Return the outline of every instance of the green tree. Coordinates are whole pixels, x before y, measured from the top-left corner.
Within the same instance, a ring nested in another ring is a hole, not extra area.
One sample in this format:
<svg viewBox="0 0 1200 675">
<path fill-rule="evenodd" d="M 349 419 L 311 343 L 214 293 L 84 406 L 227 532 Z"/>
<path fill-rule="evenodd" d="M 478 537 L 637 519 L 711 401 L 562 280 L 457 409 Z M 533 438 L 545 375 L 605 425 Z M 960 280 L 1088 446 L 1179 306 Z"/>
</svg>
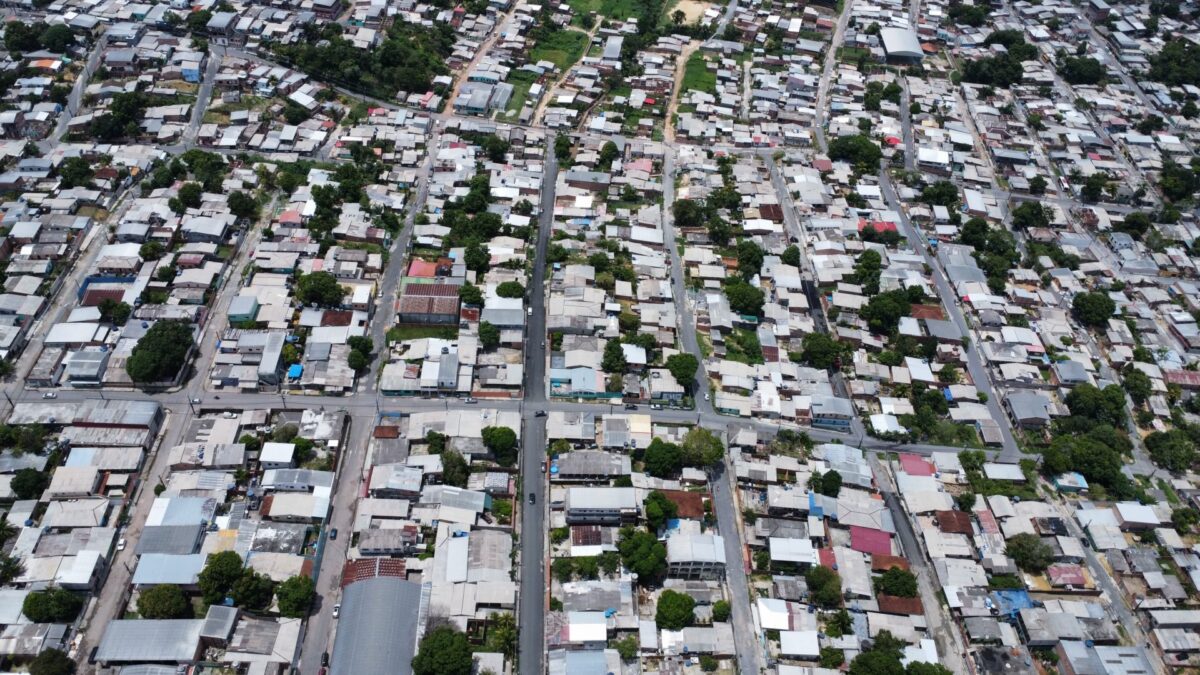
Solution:
<svg viewBox="0 0 1200 675">
<path fill-rule="evenodd" d="M 73 675 L 76 671 L 76 664 L 67 654 L 57 649 L 50 648 L 42 651 L 29 663 L 29 675 Z"/>
<path fill-rule="evenodd" d="M 67 189 L 75 187 L 87 187 L 91 184 L 94 173 L 91 162 L 81 157 L 71 157 L 64 160 L 60 165 L 58 169 L 60 180 L 60 187 Z"/>
<path fill-rule="evenodd" d="M 1175 429 L 1168 431 L 1156 431 L 1148 435 L 1143 441 L 1152 460 L 1158 465 L 1174 473 L 1182 473 L 1190 469 L 1195 462 L 1196 458 L 1195 445 L 1187 432 L 1180 429 Z"/>
<path fill-rule="evenodd" d="M 891 567 L 880 576 L 875 578 L 875 588 L 878 593 L 893 596 L 910 598 L 917 597 L 918 591 L 917 579 L 912 572 L 896 567 Z"/>
<path fill-rule="evenodd" d="M 614 643 L 614 646 L 623 661 L 631 661 L 638 657 L 639 649 L 639 642 L 636 636 L 632 635 L 627 635 L 626 637 Z"/>
<path fill-rule="evenodd" d="M 871 297 L 861 311 L 860 316 L 867 320 L 869 326 L 873 331 L 890 334 L 897 329 L 900 319 L 911 314 L 911 304 L 904 290 L 893 290 Z"/>
<path fill-rule="evenodd" d="M 506 298 L 522 298 L 525 293 L 525 289 L 523 285 L 516 281 L 507 281 L 500 284 L 496 287 L 496 292 L 499 297 Z"/>
<path fill-rule="evenodd" d="M 471 243 L 465 248 L 464 255 L 464 262 L 468 270 L 482 274 L 487 272 L 490 267 L 491 257 L 487 249 L 483 246 L 477 243 Z"/>
<path fill-rule="evenodd" d="M 599 154 L 599 166 L 606 170 L 611 167 L 612 163 L 620 156 L 620 152 L 615 143 L 608 141 L 601 148 Z"/>
<path fill-rule="evenodd" d="M 361 352 L 356 350 L 352 350 L 347 357 L 347 364 L 354 372 L 360 374 L 370 366 L 370 357 Z"/>
<path fill-rule="evenodd" d="M 484 302 L 482 290 L 478 287 L 468 282 L 458 288 L 458 294 L 461 300 L 465 304 L 481 307 Z"/>
<path fill-rule="evenodd" d="M 1039 202 L 1031 201 L 1024 201 L 1011 211 L 1013 229 L 1026 230 L 1033 228 L 1044 228 L 1049 226 L 1050 222 L 1049 215 L 1049 209 Z"/>
<path fill-rule="evenodd" d="M 228 195 L 227 204 L 231 213 L 240 218 L 255 220 L 259 217 L 260 208 L 258 202 L 252 197 L 244 191 L 234 191 Z"/>
<path fill-rule="evenodd" d="M 731 309 L 739 314 L 751 316 L 761 316 L 765 300 L 765 296 L 762 290 L 736 278 L 730 278 L 725 284 L 723 289 Z"/>
<path fill-rule="evenodd" d="M 743 240 L 737 244 L 737 256 L 739 272 L 744 279 L 749 280 L 758 275 L 761 270 L 765 253 L 763 249 L 754 242 L 750 240 Z"/>
<path fill-rule="evenodd" d="M 1128 214 L 1118 223 L 1114 227 L 1115 230 L 1125 233 L 1136 239 L 1140 239 L 1151 228 L 1151 220 L 1148 214 L 1141 212 L 1133 212 Z"/>
<path fill-rule="evenodd" d="M 483 138 L 481 145 L 490 161 L 498 163 L 505 161 L 507 152 L 510 148 L 509 142 L 494 134 L 491 134 Z"/>
<path fill-rule="evenodd" d="M 655 621 L 658 627 L 663 630 L 680 630 L 691 625 L 694 621 L 694 607 L 695 603 L 692 597 L 686 594 L 667 589 L 660 594 L 656 609 Z"/>
<path fill-rule="evenodd" d="M 1036 535 L 1031 533 L 1020 533 L 1008 539 L 1006 543 L 1006 552 L 1020 569 L 1033 574 L 1040 574 L 1053 562 L 1053 550 Z"/>
<path fill-rule="evenodd" d="M 258 610 L 268 608 L 274 596 L 274 582 L 265 575 L 246 569 L 234 584 L 231 590 L 231 595 L 236 605 L 244 609 L 254 609 Z"/>
<path fill-rule="evenodd" d="M 879 145 L 866 136 L 862 135 L 840 136 L 829 143 L 829 158 L 836 161 L 846 161 L 852 164 L 861 172 L 874 172 L 878 167 L 879 162 L 882 158 L 882 152 Z"/>
<path fill-rule="evenodd" d="M 83 600 L 81 596 L 59 587 L 52 587 L 45 590 L 30 592 L 23 601 L 22 612 L 26 618 L 35 623 L 70 623 L 77 617 L 83 606 Z"/>
<path fill-rule="evenodd" d="M 315 304 L 322 307 L 335 307 L 341 304 L 347 292 L 347 288 L 341 284 L 333 274 L 323 271 L 319 271 L 300 275 L 296 282 L 296 297 L 304 304 Z"/>
<path fill-rule="evenodd" d="M 653 476 L 660 478 L 669 478 L 678 474 L 683 464 L 682 450 L 678 445 L 664 441 L 656 437 L 651 440 L 643 455 L 643 461 L 646 472 Z"/>
<path fill-rule="evenodd" d="M 163 245 L 159 241 L 151 240 L 141 245 L 139 249 L 139 256 L 144 260 L 156 260 L 162 257 L 165 252 Z"/>
<path fill-rule="evenodd" d="M 472 650 L 465 634 L 448 625 L 442 625 L 426 633 L 419 645 L 418 652 L 411 662 L 413 675 L 470 675 L 473 669 Z"/>
<path fill-rule="evenodd" d="M 443 467 L 442 482 L 447 485 L 464 488 L 467 486 L 469 475 L 469 468 L 464 458 L 456 451 L 452 450 L 448 450 L 442 453 L 441 458 Z"/>
<path fill-rule="evenodd" d="M 560 134 L 555 137 L 554 147 L 555 155 L 558 161 L 564 163 L 568 162 L 571 158 L 573 153 L 573 147 L 570 138 L 564 134 Z"/>
<path fill-rule="evenodd" d="M 1107 73 L 1103 65 L 1096 59 L 1089 57 L 1067 57 L 1061 61 L 1058 67 L 1059 74 L 1069 83 L 1073 85 L 1094 85 L 1102 83 L 1106 79 Z"/>
<path fill-rule="evenodd" d="M 712 617 L 714 622 L 724 622 L 728 621 L 731 615 L 731 606 L 729 602 L 725 600 L 719 600 L 712 605 Z"/>
<path fill-rule="evenodd" d="M 24 468 L 17 471 L 14 475 L 11 482 L 11 488 L 18 499 L 27 500 L 39 498 L 49 484 L 50 480 L 48 474 L 33 468 Z"/>
<path fill-rule="evenodd" d="M 1072 302 L 1072 313 L 1075 318 L 1086 326 L 1097 327 L 1102 327 L 1107 325 L 1108 320 L 1112 318 L 1116 309 L 1115 302 L 1106 294 L 1102 292 L 1086 292 L 1076 294 Z"/>
<path fill-rule="evenodd" d="M 55 24 L 46 27 L 41 33 L 39 37 L 39 43 L 43 49 L 60 54 L 65 53 L 68 49 L 76 44 L 76 39 L 70 28 L 64 24 Z"/>
<path fill-rule="evenodd" d="M 809 481 L 810 488 L 819 494 L 830 497 L 836 498 L 840 492 L 843 480 L 841 474 L 834 469 L 824 473 L 818 471 L 813 473 Z"/>
<path fill-rule="evenodd" d="M 678 383 L 686 388 L 690 389 L 696 375 L 699 365 L 698 359 L 692 354 L 680 352 L 672 355 L 666 359 L 666 365 L 667 368 Z"/>
<path fill-rule="evenodd" d="M 627 365 L 623 350 L 619 341 L 610 339 L 606 342 L 603 353 L 601 365 L 602 369 L 606 372 L 614 374 L 618 374 L 623 373 Z"/>
<path fill-rule="evenodd" d="M 511 466 L 516 463 L 517 453 L 517 436 L 513 429 L 505 426 L 490 426 L 482 428 L 482 439 L 485 446 L 491 453 L 497 462 L 503 466 Z"/>
<path fill-rule="evenodd" d="M 165 381 L 173 378 L 180 372 L 194 343 L 192 328 L 187 322 L 176 320 L 163 320 L 155 323 L 136 343 L 125 365 L 127 373 L 135 383 L 145 383 Z"/>
<path fill-rule="evenodd" d="M 145 619 L 180 619 L 189 618 L 192 614 L 191 604 L 179 586 L 172 584 L 160 584 L 140 593 L 137 603 L 138 615 Z"/>
<path fill-rule="evenodd" d="M 725 449 L 721 438 L 711 430 L 698 426 L 694 426 L 685 434 L 682 444 L 683 461 L 686 466 L 695 467 L 709 467 L 720 463 L 724 457 Z"/>
<path fill-rule="evenodd" d="M 1029 189 L 1032 194 L 1039 195 L 1044 194 L 1048 186 L 1047 180 L 1038 174 L 1029 180 Z"/>
<path fill-rule="evenodd" d="M 234 551 L 224 551 L 210 556 L 198 577 L 198 586 L 206 603 L 211 604 L 220 604 L 232 590 L 236 582 L 241 578 L 243 570 L 243 559 Z"/>
<path fill-rule="evenodd" d="M 958 189 L 953 182 L 945 180 L 940 180 L 924 188 L 920 196 L 921 201 L 931 205 L 938 205 L 948 207 L 953 207 L 958 204 L 960 199 Z"/>
<path fill-rule="evenodd" d="M 496 349 L 500 343 L 500 332 L 498 328 L 489 322 L 485 321 L 481 321 L 478 329 L 480 344 L 486 350 Z"/>
<path fill-rule="evenodd" d="M 304 618 L 308 614 L 316 594 L 315 586 L 312 578 L 306 575 L 297 575 L 289 578 L 276 587 L 275 592 L 279 610 L 282 616 L 294 618 Z"/>
<path fill-rule="evenodd" d="M 667 522 L 677 516 L 678 506 L 659 490 L 652 490 L 645 500 L 645 518 L 652 531 L 658 532 L 665 526 Z"/>
<path fill-rule="evenodd" d="M 621 530 L 618 548 L 624 567 L 637 575 L 638 584 L 642 586 L 654 586 L 667 574 L 666 547 L 652 534 L 643 529 L 626 527 Z"/>
<path fill-rule="evenodd" d="M 833 369 L 842 352 L 841 344 L 829 334 L 821 332 L 814 332 L 804 336 L 802 343 L 801 362 L 812 367 L 827 370 Z"/>
<path fill-rule="evenodd" d="M 843 650 L 827 646 L 820 649 L 819 663 L 822 668 L 833 669 L 837 669 L 844 663 L 845 659 Z"/>
<path fill-rule="evenodd" d="M 842 591 L 840 577 L 836 571 L 822 565 L 817 565 L 810 568 L 805 574 L 805 578 L 812 602 L 820 607 L 827 608 L 840 607 L 842 602 Z"/>
<path fill-rule="evenodd" d="M 780 257 L 781 261 L 785 264 L 790 265 L 795 267 L 799 267 L 801 263 L 801 254 L 798 246 L 794 245 L 789 245 L 783 252 Z"/>
<path fill-rule="evenodd" d="M 1197 524 L 1200 524 L 1200 511 L 1192 507 L 1180 507 L 1173 510 L 1171 518 L 1173 525 L 1178 532 L 1185 535 L 1190 533 Z"/>
<path fill-rule="evenodd" d="M 121 326 L 125 324 L 132 312 L 132 308 L 126 303 L 117 301 L 110 298 L 104 298 L 98 306 L 102 319 L 110 322 L 117 326 Z"/>
<path fill-rule="evenodd" d="M 962 492 L 954 498 L 959 510 L 966 512 L 972 511 L 976 501 L 977 497 L 974 492 Z"/>
<path fill-rule="evenodd" d="M 1151 379 L 1143 372 L 1137 368 L 1129 365 L 1123 372 L 1122 385 L 1129 394 L 1134 403 L 1141 405 L 1150 397 L 1153 392 Z"/>
</svg>

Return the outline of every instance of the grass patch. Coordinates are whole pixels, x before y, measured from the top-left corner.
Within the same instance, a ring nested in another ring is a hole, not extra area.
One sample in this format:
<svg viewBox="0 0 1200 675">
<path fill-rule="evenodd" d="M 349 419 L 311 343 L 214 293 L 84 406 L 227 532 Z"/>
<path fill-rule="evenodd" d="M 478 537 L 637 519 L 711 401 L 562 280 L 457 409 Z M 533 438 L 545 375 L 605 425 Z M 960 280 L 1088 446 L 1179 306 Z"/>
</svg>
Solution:
<svg viewBox="0 0 1200 675">
<path fill-rule="evenodd" d="M 681 91 L 686 91 L 692 89 L 716 94 L 716 73 L 711 71 L 707 67 L 707 62 L 702 52 L 696 51 L 689 58 L 686 64 Z"/>
<path fill-rule="evenodd" d="M 855 63 L 864 58 L 870 59 L 870 53 L 868 49 L 853 47 L 839 47 L 836 54 L 838 60 L 849 63 Z"/>
<path fill-rule="evenodd" d="M 725 337 L 726 359 L 752 365 L 764 363 L 760 344 L 756 334 L 752 331 L 745 329 L 736 329 Z"/>
<path fill-rule="evenodd" d="M 605 16 L 616 19 L 624 20 L 631 17 L 637 17 L 641 15 L 639 0 L 567 0 L 567 4 L 578 14 L 582 13 L 597 12 Z"/>
<path fill-rule="evenodd" d="M 1162 478 L 1157 478 L 1156 480 L 1159 488 L 1162 490 L 1168 502 L 1174 506 L 1180 505 L 1181 501 L 1171 486 Z"/>
<path fill-rule="evenodd" d="M 457 337 L 457 331 L 456 327 L 440 326 L 393 326 L 386 331 L 386 338 L 389 343 L 398 341 L 425 338 L 432 338 L 453 339 Z"/>
<path fill-rule="evenodd" d="M 528 99 L 530 89 L 537 79 L 537 74 L 526 71 L 513 71 L 506 81 L 513 86 L 513 93 L 506 110 L 513 116 L 519 115 L 523 109 Z"/>
<path fill-rule="evenodd" d="M 544 60 L 554 63 L 560 70 L 565 71 L 581 57 L 588 43 L 588 37 L 586 33 L 574 30 L 560 30 L 553 33 L 533 47 L 530 53 L 530 62 L 536 62 Z"/>
</svg>

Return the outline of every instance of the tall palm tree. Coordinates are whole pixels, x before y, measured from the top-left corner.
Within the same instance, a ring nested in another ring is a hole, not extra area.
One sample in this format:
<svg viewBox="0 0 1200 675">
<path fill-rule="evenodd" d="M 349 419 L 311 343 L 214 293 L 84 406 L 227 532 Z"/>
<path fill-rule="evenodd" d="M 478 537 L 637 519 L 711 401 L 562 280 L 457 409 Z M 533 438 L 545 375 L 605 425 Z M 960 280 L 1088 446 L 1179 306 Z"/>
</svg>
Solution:
<svg viewBox="0 0 1200 675">
<path fill-rule="evenodd" d="M 6 584 L 10 583 L 24 572 L 24 567 L 21 561 L 6 554 L 0 554 L 0 584 Z"/>
</svg>

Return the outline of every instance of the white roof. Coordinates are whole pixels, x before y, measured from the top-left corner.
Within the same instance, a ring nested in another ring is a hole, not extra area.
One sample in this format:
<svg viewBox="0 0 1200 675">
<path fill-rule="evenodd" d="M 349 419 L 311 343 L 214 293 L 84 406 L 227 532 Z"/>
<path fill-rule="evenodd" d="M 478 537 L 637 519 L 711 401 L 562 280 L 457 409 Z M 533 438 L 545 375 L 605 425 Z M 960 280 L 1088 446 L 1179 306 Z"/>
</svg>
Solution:
<svg viewBox="0 0 1200 675">
<path fill-rule="evenodd" d="M 607 638 L 607 622 L 604 612 L 568 612 L 568 642 L 605 642 Z"/>
<path fill-rule="evenodd" d="M 780 631 L 780 638 L 781 653 L 784 655 L 810 659 L 819 658 L 820 652 L 818 634 L 817 630 L 806 630 L 802 631 Z"/>
</svg>

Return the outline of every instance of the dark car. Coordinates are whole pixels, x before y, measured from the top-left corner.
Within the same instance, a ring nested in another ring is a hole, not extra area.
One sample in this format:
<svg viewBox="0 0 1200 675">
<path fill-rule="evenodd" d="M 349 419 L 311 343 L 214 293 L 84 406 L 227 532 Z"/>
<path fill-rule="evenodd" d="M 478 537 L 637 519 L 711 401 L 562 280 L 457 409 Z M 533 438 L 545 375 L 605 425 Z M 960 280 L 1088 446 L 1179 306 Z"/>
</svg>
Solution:
<svg viewBox="0 0 1200 675">
<path fill-rule="evenodd" d="M 334 528 L 330 530 L 329 537 L 330 540 L 336 540 L 337 538 L 338 532 L 338 528 Z"/>
<path fill-rule="evenodd" d="M 543 410 L 539 410 L 535 412 L 535 417 L 544 417 L 547 415 L 547 411 Z"/>
<path fill-rule="evenodd" d="M 536 503 L 536 497 L 535 493 L 531 492 L 528 495 L 528 500 L 531 505 Z"/>
<path fill-rule="evenodd" d="M 628 410 L 637 410 L 638 406 L 635 404 L 630 403 L 625 405 L 625 409 Z"/>
<path fill-rule="evenodd" d="M 321 660 L 322 666 L 324 667 L 329 665 L 329 656 L 328 652 L 323 652 Z"/>
</svg>

